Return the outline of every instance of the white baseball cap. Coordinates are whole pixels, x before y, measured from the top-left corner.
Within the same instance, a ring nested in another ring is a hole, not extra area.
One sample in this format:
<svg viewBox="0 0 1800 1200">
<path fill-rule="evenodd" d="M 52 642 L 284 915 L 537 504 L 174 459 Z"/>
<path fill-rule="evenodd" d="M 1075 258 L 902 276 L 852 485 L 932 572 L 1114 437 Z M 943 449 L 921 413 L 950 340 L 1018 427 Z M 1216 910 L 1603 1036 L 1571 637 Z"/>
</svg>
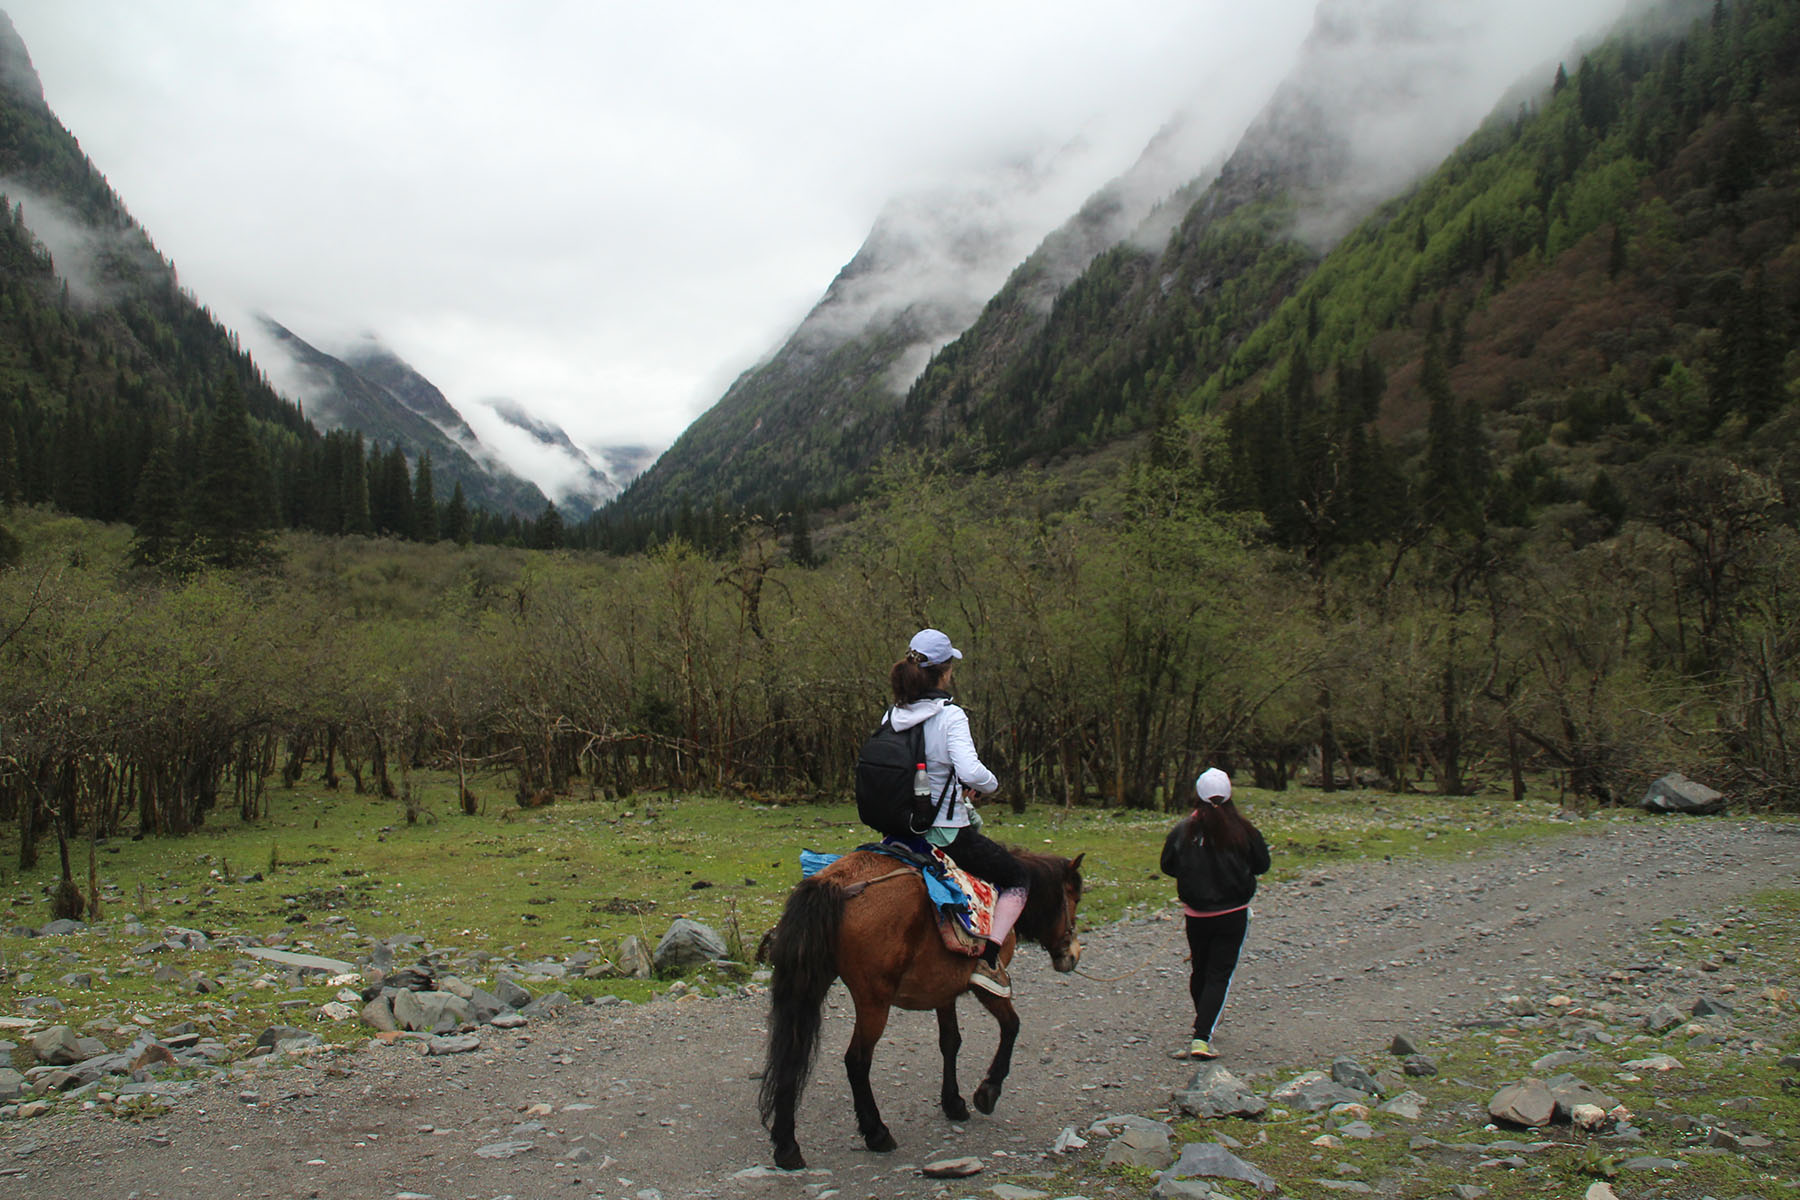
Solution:
<svg viewBox="0 0 1800 1200">
<path fill-rule="evenodd" d="M 1215 804 L 1220 804 L 1230 799 L 1232 789 L 1229 774 L 1215 766 L 1202 772 L 1196 781 L 1196 790 L 1200 799 Z"/>
<path fill-rule="evenodd" d="M 914 635 L 909 644 L 909 649 L 917 655 L 925 666 L 935 666 L 963 657 L 962 652 L 954 647 L 946 634 L 934 628 L 926 628 Z"/>
</svg>

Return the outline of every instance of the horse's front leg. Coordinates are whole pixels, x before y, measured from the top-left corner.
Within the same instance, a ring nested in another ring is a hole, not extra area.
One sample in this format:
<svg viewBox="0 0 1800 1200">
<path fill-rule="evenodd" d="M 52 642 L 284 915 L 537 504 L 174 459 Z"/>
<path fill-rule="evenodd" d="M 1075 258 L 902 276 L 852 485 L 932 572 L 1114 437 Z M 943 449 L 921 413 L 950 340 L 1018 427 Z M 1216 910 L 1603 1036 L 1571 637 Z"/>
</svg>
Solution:
<svg viewBox="0 0 1800 1200">
<path fill-rule="evenodd" d="M 1019 1018 L 1010 999 L 1002 998 L 980 989 L 973 989 L 971 993 L 995 1018 L 999 1026 L 999 1042 L 986 1076 L 974 1094 L 974 1106 L 984 1114 L 991 1114 L 995 1109 L 1004 1081 L 1010 1070 L 1010 1063 L 1020 1024 Z"/>
<path fill-rule="evenodd" d="M 960 1092 L 956 1072 L 957 1057 L 962 1040 L 955 1010 L 955 1001 L 953 1000 L 936 1010 L 939 1032 L 939 1046 L 943 1063 L 941 1102 L 945 1115 L 954 1121 L 966 1121 L 969 1117 L 969 1110 Z"/>
<path fill-rule="evenodd" d="M 892 1151 L 898 1145 L 881 1119 L 870 1085 L 870 1072 L 873 1050 L 885 1029 L 889 1013 L 888 1005 L 857 999 L 855 1029 L 844 1059 L 853 1099 L 858 1128 L 870 1150 L 880 1152 Z"/>
</svg>

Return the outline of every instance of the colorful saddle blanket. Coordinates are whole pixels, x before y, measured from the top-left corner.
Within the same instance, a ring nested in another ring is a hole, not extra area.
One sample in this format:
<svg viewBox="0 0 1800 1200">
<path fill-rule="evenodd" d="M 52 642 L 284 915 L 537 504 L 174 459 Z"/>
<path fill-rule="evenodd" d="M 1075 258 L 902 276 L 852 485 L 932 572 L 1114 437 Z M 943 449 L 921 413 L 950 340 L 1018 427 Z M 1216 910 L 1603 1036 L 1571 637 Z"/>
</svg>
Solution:
<svg viewBox="0 0 1800 1200">
<path fill-rule="evenodd" d="M 886 839 L 882 842 L 862 845 L 856 849 L 884 854 L 921 871 L 933 907 L 938 911 L 940 932 L 948 949 L 975 957 L 985 949 L 991 929 L 997 889 L 991 884 L 957 867 L 940 849 L 919 839 Z M 800 854 L 803 877 L 809 877 L 842 856 L 805 850 Z"/>
</svg>

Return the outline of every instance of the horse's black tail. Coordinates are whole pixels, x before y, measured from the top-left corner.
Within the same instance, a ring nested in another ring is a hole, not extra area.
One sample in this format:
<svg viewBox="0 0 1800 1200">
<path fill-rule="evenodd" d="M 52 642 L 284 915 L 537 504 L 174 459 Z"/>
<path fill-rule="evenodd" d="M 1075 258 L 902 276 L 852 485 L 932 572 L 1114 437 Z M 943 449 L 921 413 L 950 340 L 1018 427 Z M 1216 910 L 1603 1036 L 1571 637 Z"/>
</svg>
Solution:
<svg viewBox="0 0 1800 1200">
<path fill-rule="evenodd" d="M 839 884 L 808 878 L 793 891 L 768 946 L 772 970 L 768 1046 L 759 1099 L 762 1121 L 779 1140 L 792 1138 L 794 1113 L 816 1056 L 824 997 L 837 975 L 837 944 L 845 897 Z"/>
</svg>

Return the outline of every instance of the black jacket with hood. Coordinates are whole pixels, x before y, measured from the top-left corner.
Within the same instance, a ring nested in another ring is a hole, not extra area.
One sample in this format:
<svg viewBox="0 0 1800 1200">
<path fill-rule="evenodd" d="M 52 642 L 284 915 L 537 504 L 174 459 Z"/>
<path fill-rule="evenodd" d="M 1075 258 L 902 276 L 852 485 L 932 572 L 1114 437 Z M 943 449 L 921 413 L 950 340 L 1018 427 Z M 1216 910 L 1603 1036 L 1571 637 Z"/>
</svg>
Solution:
<svg viewBox="0 0 1800 1200">
<path fill-rule="evenodd" d="M 1255 894 L 1258 876 L 1270 870 L 1270 856 L 1265 839 L 1253 826 L 1247 828 L 1247 842 L 1241 850 L 1219 848 L 1207 843 L 1201 836 L 1187 837 L 1188 819 L 1176 824 L 1167 837 L 1161 855 L 1161 872 L 1176 879 L 1179 898 L 1185 906 L 1198 912 L 1215 912 L 1232 909 L 1248 904 Z"/>
</svg>

